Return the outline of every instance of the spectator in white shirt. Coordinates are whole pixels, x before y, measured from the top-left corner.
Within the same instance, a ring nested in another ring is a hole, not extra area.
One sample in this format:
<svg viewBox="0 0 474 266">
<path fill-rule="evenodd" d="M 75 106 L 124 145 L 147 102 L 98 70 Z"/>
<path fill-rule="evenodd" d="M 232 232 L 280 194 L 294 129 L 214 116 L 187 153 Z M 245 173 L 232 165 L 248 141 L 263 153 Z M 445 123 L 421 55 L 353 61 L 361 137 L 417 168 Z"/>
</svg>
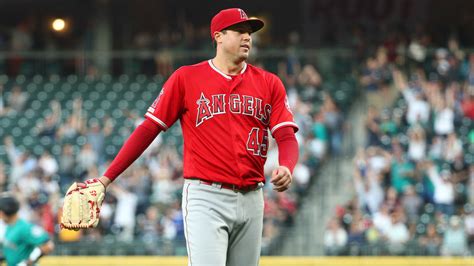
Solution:
<svg viewBox="0 0 474 266">
<path fill-rule="evenodd" d="M 390 207 L 386 204 L 382 204 L 378 212 L 376 212 L 373 216 L 373 222 L 374 226 L 382 235 L 386 235 L 386 234 L 391 227 L 392 221 L 391 223 L 391 218 L 389 208 Z"/>
<path fill-rule="evenodd" d="M 311 178 L 311 172 L 310 168 L 306 165 L 301 163 L 297 163 L 294 169 L 293 175 L 295 183 L 297 187 L 297 188 L 302 190 L 306 189 L 309 182 Z"/>
<path fill-rule="evenodd" d="M 435 103 L 434 118 L 434 130 L 437 135 L 448 135 L 454 131 L 454 113 L 452 109 L 448 105 L 447 107 L 446 101 L 443 96 L 437 96 L 437 102 Z"/>
<path fill-rule="evenodd" d="M 454 185 L 451 178 L 451 174 L 449 170 L 443 170 L 439 173 L 435 165 L 431 162 L 427 162 L 426 167 L 428 176 L 433 184 L 434 188 L 434 202 L 438 211 L 446 215 L 451 216 L 454 212 L 454 208 L 455 190 Z"/>
<path fill-rule="evenodd" d="M 424 124 L 428 122 L 430 113 L 430 106 L 428 102 L 424 100 L 423 94 L 422 92 L 409 87 L 403 75 L 399 70 L 393 71 L 393 76 L 394 82 L 396 87 L 400 90 L 408 104 L 408 108 L 406 116 L 407 122 L 411 125 L 415 124 L 420 123 Z"/>
<path fill-rule="evenodd" d="M 420 161 L 426 157 L 426 146 L 427 146 L 426 142 L 425 133 L 422 127 L 418 125 L 417 125 L 413 127 L 412 127 L 409 132 L 409 140 L 408 155 L 410 159 L 416 162 Z"/>
<path fill-rule="evenodd" d="M 361 176 L 361 171 L 358 167 L 354 167 L 354 184 L 359 198 L 359 202 L 362 209 L 367 209 L 371 213 L 377 212 L 384 198 L 384 194 L 381 182 L 381 175 L 372 170 L 369 166 L 365 172 L 365 176 Z"/>
<path fill-rule="evenodd" d="M 443 243 L 441 249 L 441 254 L 445 256 L 463 256 L 468 255 L 468 251 L 467 238 L 466 234 L 463 228 L 461 219 L 457 216 L 451 216 L 449 224 L 450 225 L 444 234 Z"/>
<path fill-rule="evenodd" d="M 387 246 L 388 250 L 391 255 L 403 255 L 406 249 L 406 244 L 410 237 L 409 231 L 406 225 L 402 221 L 402 216 L 396 212 L 391 215 L 391 224 L 387 231 L 385 235 L 387 242 Z"/>
<path fill-rule="evenodd" d="M 135 225 L 136 215 L 136 211 L 138 200 L 137 196 L 133 193 L 116 185 L 112 185 L 114 186 L 109 186 L 109 191 L 114 195 L 117 200 L 114 223 L 116 225 L 122 230 L 119 236 L 120 240 L 129 241 L 133 240 Z"/>
<path fill-rule="evenodd" d="M 412 90 L 407 88 L 402 92 L 407 102 L 408 106 L 406 117 L 407 121 L 410 125 L 414 125 L 418 123 L 425 124 L 428 122 L 430 113 L 430 106 L 423 98 L 422 92 Z"/>
<path fill-rule="evenodd" d="M 163 229 L 163 235 L 164 239 L 169 240 L 174 240 L 176 238 L 177 232 L 176 224 L 174 223 L 173 218 L 175 214 L 175 210 L 171 208 L 170 208 L 166 210 L 166 214 L 161 219 L 160 223 Z"/>
<path fill-rule="evenodd" d="M 57 161 L 48 151 L 44 151 L 38 161 L 38 165 L 43 171 L 46 176 L 51 176 L 57 173 L 59 168 L 58 162 Z"/>
<path fill-rule="evenodd" d="M 329 222 L 326 230 L 324 234 L 324 246 L 326 255 L 342 255 L 346 248 L 348 237 L 347 232 L 342 228 L 338 219 L 332 218 Z"/>
<path fill-rule="evenodd" d="M 368 148 L 367 148 L 366 152 L 367 162 L 367 166 L 371 169 L 377 174 L 381 173 L 385 173 L 389 171 L 390 170 L 391 162 L 392 158 L 390 154 L 384 150 L 378 147 L 373 146 Z"/>
</svg>

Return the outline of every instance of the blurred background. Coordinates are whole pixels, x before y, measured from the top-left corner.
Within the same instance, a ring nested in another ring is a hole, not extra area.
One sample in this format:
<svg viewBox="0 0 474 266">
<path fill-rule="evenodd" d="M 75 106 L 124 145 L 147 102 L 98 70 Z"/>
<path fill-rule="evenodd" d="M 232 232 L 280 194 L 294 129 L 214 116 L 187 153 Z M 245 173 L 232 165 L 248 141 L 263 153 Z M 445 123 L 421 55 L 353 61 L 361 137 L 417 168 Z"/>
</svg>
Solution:
<svg viewBox="0 0 474 266">
<path fill-rule="evenodd" d="M 57 224 L 64 192 L 72 182 L 101 176 L 133 129 L 143 120 L 146 109 L 160 92 L 163 83 L 180 65 L 196 63 L 215 56 L 209 31 L 209 20 L 221 9 L 237 6 L 267 22 L 265 28 L 254 35 L 251 63 L 277 74 L 284 82 L 299 130 L 300 160 L 294 171 L 294 181 L 290 191 L 276 194 L 269 185 L 264 188 L 266 199 L 262 254 L 294 256 L 385 256 L 470 256 L 474 250 L 474 51 L 474 1 L 377 0 L 211 1 L 119 0 L 0 0 L 0 190 L 13 190 L 22 202 L 21 217 L 44 227 L 56 241 L 55 255 L 186 255 L 180 204 L 182 185 L 182 139 L 179 124 L 161 134 L 143 155 L 114 182 L 105 199 L 98 228 L 79 232 L 60 230 Z M 277 162 L 277 147 L 272 143 L 265 171 L 268 177 Z"/>
</svg>

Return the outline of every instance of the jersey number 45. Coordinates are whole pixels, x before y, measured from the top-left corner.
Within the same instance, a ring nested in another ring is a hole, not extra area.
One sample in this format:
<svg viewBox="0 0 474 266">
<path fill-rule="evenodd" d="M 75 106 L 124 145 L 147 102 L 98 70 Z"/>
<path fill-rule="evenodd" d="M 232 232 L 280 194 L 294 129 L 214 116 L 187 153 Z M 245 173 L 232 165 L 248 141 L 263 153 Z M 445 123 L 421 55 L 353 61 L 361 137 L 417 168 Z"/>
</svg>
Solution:
<svg viewBox="0 0 474 266">
<path fill-rule="evenodd" d="M 261 130 L 261 129 L 257 127 L 253 127 L 249 133 L 248 139 L 247 142 L 247 150 L 251 151 L 253 154 L 258 156 L 265 157 L 267 156 L 268 146 L 268 130 Z"/>
</svg>

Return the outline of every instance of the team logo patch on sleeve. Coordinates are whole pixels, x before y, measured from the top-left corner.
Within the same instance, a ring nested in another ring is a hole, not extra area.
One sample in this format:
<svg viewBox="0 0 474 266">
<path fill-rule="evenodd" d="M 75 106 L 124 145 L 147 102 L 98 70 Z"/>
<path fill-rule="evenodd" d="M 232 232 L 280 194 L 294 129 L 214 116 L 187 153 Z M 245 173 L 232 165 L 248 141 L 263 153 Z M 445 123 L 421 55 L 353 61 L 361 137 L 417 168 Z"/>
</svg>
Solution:
<svg viewBox="0 0 474 266">
<path fill-rule="evenodd" d="M 165 88 L 163 87 L 161 91 L 152 104 L 148 109 L 148 113 L 149 112 L 153 113 L 155 111 L 156 107 L 158 104 L 161 97 L 164 93 Z"/>
<path fill-rule="evenodd" d="M 44 231 L 41 227 L 35 225 L 35 226 L 32 227 L 31 232 L 32 236 L 37 237 L 41 237 L 39 236 L 43 235 Z"/>
</svg>

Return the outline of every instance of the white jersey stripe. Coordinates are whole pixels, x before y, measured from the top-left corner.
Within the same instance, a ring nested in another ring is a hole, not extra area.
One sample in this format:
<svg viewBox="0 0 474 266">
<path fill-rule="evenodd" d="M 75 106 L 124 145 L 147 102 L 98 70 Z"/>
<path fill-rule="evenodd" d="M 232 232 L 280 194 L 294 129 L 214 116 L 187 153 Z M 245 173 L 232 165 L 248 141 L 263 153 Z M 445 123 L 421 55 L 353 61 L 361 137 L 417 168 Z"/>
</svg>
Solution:
<svg viewBox="0 0 474 266">
<path fill-rule="evenodd" d="M 284 126 L 292 126 L 298 128 L 297 124 L 293 122 L 284 122 L 280 123 L 274 126 L 271 130 L 272 136 L 274 132 L 274 131 Z"/>
<path fill-rule="evenodd" d="M 247 65 L 244 61 L 244 65 L 240 74 L 243 74 L 245 71 L 247 67 Z"/>
<path fill-rule="evenodd" d="M 147 117 L 151 119 L 155 122 L 162 126 L 166 132 L 167 128 L 168 130 L 168 126 L 162 121 L 155 116 L 151 113 L 148 112 L 144 115 Z"/>
<path fill-rule="evenodd" d="M 211 58 L 210 60 L 209 58 L 208 63 L 212 69 L 227 79 L 232 79 L 232 77 L 226 74 L 221 71 L 216 67 L 214 65 L 214 63 L 213 65 Z M 244 61 L 244 65 L 240 73 L 240 74 L 244 73 L 247 67 L 247 65 Z"/>
</svg>

